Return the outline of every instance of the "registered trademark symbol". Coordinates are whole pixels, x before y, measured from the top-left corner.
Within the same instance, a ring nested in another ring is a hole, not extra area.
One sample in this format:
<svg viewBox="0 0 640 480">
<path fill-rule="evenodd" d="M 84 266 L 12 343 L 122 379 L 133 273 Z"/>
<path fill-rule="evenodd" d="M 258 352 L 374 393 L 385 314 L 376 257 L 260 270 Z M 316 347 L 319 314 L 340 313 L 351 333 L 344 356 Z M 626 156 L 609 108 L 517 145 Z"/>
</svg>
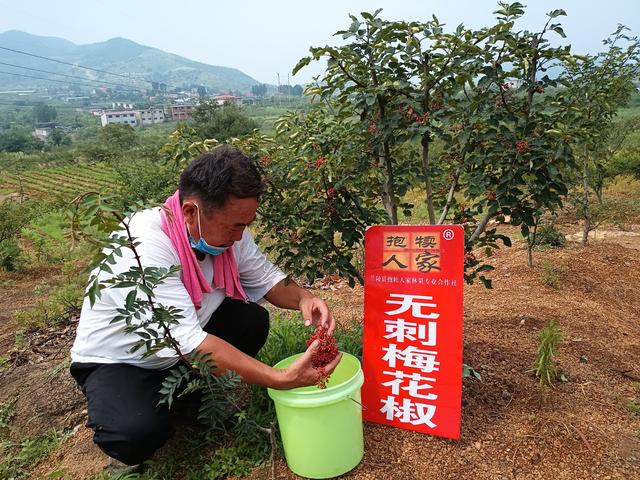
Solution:
<svg viewBox="0 0 640 480">
<path fill-rule="evenodd" d="M 454 237 L 454 231 L 450 229 L 448 229 L 443 232 L 443 236 L 445 240 L 452 240 Z"/>
</svg>

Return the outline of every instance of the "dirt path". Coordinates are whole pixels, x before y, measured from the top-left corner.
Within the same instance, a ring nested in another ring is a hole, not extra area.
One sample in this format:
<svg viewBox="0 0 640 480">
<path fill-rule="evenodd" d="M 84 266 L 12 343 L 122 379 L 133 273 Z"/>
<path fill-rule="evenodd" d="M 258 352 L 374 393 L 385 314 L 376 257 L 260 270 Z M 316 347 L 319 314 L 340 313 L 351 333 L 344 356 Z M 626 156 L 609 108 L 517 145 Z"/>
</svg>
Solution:
<svg viewBox="0 0 640 480">
<path fill-rule="evenodd" d="M 571 479 L 640 479 L 640 419 L 625 408 L 627 399 L 640 400 L 640 370 L 636 364 L 640 356 L 640 282 L 636 267 L 639 250 L 605 240 L 583 247 L 573 243 L 561 249 L 535 253 L 535 268 L 526 267 L 526 253 L 521 244 L 500 251 L 492 259 L 494 288 L 488 291 L 478 284 L 465 288 L 464 361 L 480 371 L 483 381 L 465 379 L 463 386 L 462 437 L 456 442 L 373 424 L 365 424 L 365 457 L 361 464 L 343 478 L 356 479 Z M 64 368 L 54 373 L 65 357 L 28 351 L 24 364 L 0 374 L 0 401 L 17 394 L 19 398 L 14 430 L 16 435 L 43 433 L 45 425 L 70 428 L 83 422 L 84 401 Z M 37 470 L 41 476 L 60 466 L 73 478 L 87 478 L 100 472 L 105 459 L 92 444 L 90 433 L 82 426 Z M 558 352 L 559 364 L 569 380 L 552 390 L 542 391 L 528 372 L 535 358 L 537 332 L 553 317 L 566 334 Z M 362 288 L 352 290 L 342 283 L 330 282 L 316 292 L 330 300 L 339 323 L 363 322 Z M 39 349 L 54 352 L 69 347 L 73 323 L 41 334 L 52 339 Z M 543 285 L 541 265 L 551 263 L 560 275 L 557 288 Z M 278 467 L 279 479 L 297 479 L 280 460 Z M 0 335 L 13 327 L 3 322 Z M 252 478 L 264 478 L 262 470 Z"/>
</svg>

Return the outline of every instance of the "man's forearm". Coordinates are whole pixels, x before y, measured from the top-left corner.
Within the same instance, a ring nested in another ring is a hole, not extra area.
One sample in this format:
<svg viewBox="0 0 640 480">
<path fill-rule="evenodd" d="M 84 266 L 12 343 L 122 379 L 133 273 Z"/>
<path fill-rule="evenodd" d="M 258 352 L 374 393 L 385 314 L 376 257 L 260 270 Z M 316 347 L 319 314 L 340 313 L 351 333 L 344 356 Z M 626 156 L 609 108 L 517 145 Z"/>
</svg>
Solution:
<svg viewBox="0 0 640 480">
<path fill-rule="evenodd" d="M 306 297 L 314 297 L 311 293 L 302 288 L 293 281 L 288 281 L 285 285 L 285 280 L 282 280 L 275 285 L 265 296 L 266 300 L 273 305 L 282 308 L 297 310 L 299 308 L 301 300 Z"/>
<path fill-rule="evenodd" d="M 277 389 L 289 388 L 289 381 L 284 370 L 275 369 L 265 364 L 246 354 L 221 338 L 208 334 L 204 341 L 198 346 L 196 350 L 210 353 L 216 367 L 214 373 L 221 376 L 229 371 L 235 371 L 242 379 L 245 383 L 254 384 Z"/>
</svg>

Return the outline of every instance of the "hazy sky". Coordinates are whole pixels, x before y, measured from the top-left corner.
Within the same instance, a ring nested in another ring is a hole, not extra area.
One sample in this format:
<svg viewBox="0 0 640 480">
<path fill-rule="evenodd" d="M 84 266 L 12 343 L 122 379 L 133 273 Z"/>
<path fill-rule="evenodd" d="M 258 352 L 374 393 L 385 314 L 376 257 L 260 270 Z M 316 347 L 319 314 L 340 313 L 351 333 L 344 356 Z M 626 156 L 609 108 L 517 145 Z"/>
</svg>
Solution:
<svg viewBox="0 0 640 480">
<path fill-rule="evenodd" d="M 433 13 L 452 28 L 461 23 L 474 28 L 492 25 L 497 2 L 486 0 L 424 0 L 404 1 L 322 0 L 317 3 L 287 0 L 237 0 L 233 1 L 193 0 L 170 1 L 153 0 L 0 0 L 0 32 L 12 29 L 22 30 L 33 34 L 60 37 L 78 44 L 98 42 L 114 37 L 122 37 L 202 62 L 237 68 L 262 82 L 275 84 L 279 72 L 282 83 L 286 83 L 287 75 L 300 58 L 307 54 L 309 47 L 340 43 L 340 39 L 332 36 L 335 31 L 349 27 L 348 14 L 383 8 L 382 17 L 393 20 L 427 20 Z M 556 8 L 564 8 L 569 16 L 560 19 L 574 51 L 596 53 L 601 47 L 601 41 L 621 22 L 631 28 L 634 35 L 640 34 L 640 0 L 530 0 L 525 17 L 521 23 L 523 28 L 538 29 L 545 21 L 545 13 Z M 311 65 L 291 79 L 291 83 L 303 83 L 322 70 L 321 65 Z"/>
</svg>

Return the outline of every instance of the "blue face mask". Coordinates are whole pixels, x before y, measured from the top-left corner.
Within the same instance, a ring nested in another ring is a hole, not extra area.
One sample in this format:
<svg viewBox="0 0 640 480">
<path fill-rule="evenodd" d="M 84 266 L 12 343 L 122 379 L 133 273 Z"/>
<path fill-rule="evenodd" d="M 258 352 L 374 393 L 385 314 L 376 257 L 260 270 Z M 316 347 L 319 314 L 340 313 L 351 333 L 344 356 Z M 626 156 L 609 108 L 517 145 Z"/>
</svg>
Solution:
<svg viewBox="0 0 640 480">
<path fill-rule="evenodd" d="M 216 256 L 221 254 L 225 252 L 229 247 L 215 247 L 208 244 L 204 239 L 201 232 L 201 226 L 200 221 L 199 208 L 197 204 L 194 204 L 198 211 L 198 228 L 199 238 L 198 242 L 195 242 L 189 231 L 189 241 L 192 248 L 202 253 L 211 255 Z"/>
</svg>

